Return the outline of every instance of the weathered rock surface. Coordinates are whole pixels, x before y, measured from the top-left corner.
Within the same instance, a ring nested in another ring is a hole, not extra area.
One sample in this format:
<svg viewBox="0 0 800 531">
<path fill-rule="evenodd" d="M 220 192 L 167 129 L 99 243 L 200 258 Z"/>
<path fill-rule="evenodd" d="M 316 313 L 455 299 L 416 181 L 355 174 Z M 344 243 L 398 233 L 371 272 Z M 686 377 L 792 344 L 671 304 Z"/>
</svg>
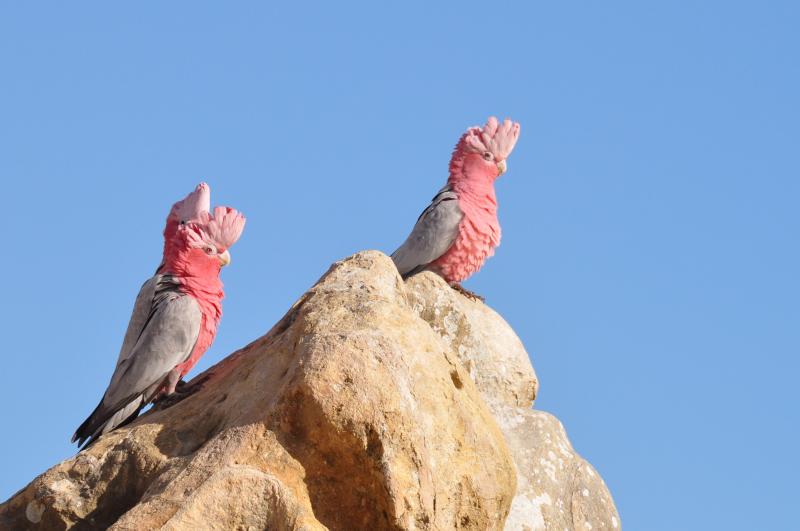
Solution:
<svg viewBox="0 0 800 531">
<path fill-rule="evenodd" d="M 506 525 L 506 530 L 620 530 L 620 519 L 606 485 L 594 468 L 574 451 L 560 422 L 554 416 L 542 411 L 505 408 L 496 415 L 514 457 L 517 468 L 518 487 Z"/>
<path fill-rule="evenodd" d="M 500 426 L 514 458 L 517 474 L 517 492 L 505 525 L 506 530 L 619 529 L 620 520 L 612 499 L 603 481 L 590 465 L 574 451 L 560 422 L 550 414 L 530 409 L 538 391 L 538 381 L 524 346 L 508 324 L 486 304 L 472 301 L 449 289 L 444 280 L 432 273 L 422 273 L 411 278 L 406 283 L 412 307 L 442 338 L 451 351 L 460 359 Z"/>
<path fill-rule="evenodd" d="M 44 473 L 0 507 L 0 529 L 226 529 L 312 530 L 321 529 L 588 529 L 615 528 L 620 520 L 601 478 L 572 449 L 559 422 L 550 415 L 529 409 L 537 392 L 537 381 L 523 346 L 508 325 L 488 307 L 462 298 L 433 274 L 422 274 L 403 284 L 390 260 L 379 252 L 364 252 L 337 263 L 267 334 L 195 379 L 205 381 L 201 390 L 169 409 L 147 413 L 130 425 L 111 433 L 84 451 Z"/>
<path fill-rule="evenodd" d="M 441 336 L 449 350 L 457 356 L 469 374 L 485 401 L 491 406 L 500 404 L 530 409 L 538 391 L 538 381 L 528 355 L 519 338 L 505 321 L 486 304 L 468 299 L 450 288 L 442 278 L 432 272 L 423 272 L 406 281 L 407 292 L 412 309 Z"/>
</svg>

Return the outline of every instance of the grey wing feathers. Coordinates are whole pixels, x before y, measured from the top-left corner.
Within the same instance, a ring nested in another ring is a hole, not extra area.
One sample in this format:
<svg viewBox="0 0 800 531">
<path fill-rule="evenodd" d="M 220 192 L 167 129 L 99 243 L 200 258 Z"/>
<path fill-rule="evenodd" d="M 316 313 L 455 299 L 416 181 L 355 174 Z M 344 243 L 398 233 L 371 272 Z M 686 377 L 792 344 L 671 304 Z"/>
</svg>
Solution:
<svg viewBox="0 0 800 531">
<path fill-rule="evenodd" d="M 105 406 L 114 408 L 132 396 L 141 393 L 151 385 L 162 380 L 170 370 L 187 359 L 191 352 L 199 334 L 201 319 L 201 313 L 198 303 L 191 297 L 184 295 L 178 295 L 157 303 L 154 311 L 128 357 L 120 362 L 116 369 L 103 400 Z"/>
<path fill-rule="evenodd" d="M 153 303 L 157 287 L 162 283 L 163 275 L 155 275 L 146 281 L 141 287 L 137 297 L 120 351 L 117 362 L 117 366 L 128 357 L 139 338 L 153 310 Z"/>
<path fill-rule="evenodd" d="M 144 284 L 137 300 L 113 376 L 100 404 L 75 433 L 73 440 L 78 439 L 80 445 L 86 438 L 93 438 L 112 429 L 136 416 L 141 408 L 148 403 L 168 373 L 190 355 L 199 334 L 202 316 L 198 303 L 178 289 L 178 282 L 166 275 L 157 275 Z"/>
<path fill-rule="evenodd" d="M 411 233 L 406 240 L 392 255 L 395 265 L 403 278 L 413 275 L 444 254 L 455 241 L 463 214 L 458 204 L 458 197 L 449 185 L 439 191 L 430 204 L 421 214 Z"/>
</svg>

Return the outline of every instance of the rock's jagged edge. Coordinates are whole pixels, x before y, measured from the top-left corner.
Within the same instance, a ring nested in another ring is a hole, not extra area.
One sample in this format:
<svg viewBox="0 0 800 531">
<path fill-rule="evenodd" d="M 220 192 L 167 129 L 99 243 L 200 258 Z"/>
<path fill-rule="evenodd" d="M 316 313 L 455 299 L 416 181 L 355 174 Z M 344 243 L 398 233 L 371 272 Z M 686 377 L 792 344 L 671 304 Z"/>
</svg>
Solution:
<svg viewBox="0 0 800 531">
<path fill-rule="evenodd" d="M 488 307 L 457 295 L 437 276 L 424 272 L 403 284 L 388 256 L 368 250 L 336 263 L 265 336 L 241 349 L 195 379 L 206 381 L 201 391 L 165 411 L 151 412 L 42 474 L 0 507 L 0 529 L 256 529 L 285 530 L 344 529 L 578 529 L 616 529 L 620 518 L 599 475 L 573 451 L 559 422 L 551 415 L 530 409 L 539 386 L 523 346 L 508 325 Z"/>
</svg>

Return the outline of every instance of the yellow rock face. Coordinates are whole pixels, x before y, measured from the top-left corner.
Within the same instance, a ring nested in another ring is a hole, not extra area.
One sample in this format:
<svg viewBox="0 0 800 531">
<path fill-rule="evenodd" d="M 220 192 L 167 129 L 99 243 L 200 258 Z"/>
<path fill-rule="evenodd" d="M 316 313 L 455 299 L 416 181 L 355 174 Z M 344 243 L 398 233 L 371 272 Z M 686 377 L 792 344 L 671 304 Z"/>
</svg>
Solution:
<svg viewBox="0 0 800 531">
<path fill-rule="evenodd" d="M 487 305 L 464 298 L 433 273 L 422 273 L 403 283 L 390 259 L 377 251 L 361 252 L 332 266 L 271 331 L 193 380 L 203 382 L 201 390 L 168 409 L 149 412 L 128 426 L 108 434 L 86 450 L 48 470 L 0 507 L 0 529 L 227 530 L 448 530 L 452 529 L 509 530 L 619 529 L 621 524 L 611 496 L 597 472 L 574 451 L 560 422 L 552 415 L 531 409 L 539 384 L 527 353 L 511 327 Z"/>
<path fill-rule="evenodd" d="M 130 425 L 106 435 L 88 449 L 50 469 L 0 507 L 0 527 L 11 529 L 225 529 L 313 530 L 318 529 L 502 529 L 516 491 L 515 466 L 502 432 L 458 355 L 417 312 L 412 297 L 388 258 L 378 252 L 364 252 L 335 264 L 270 332 L 195 379 L 206 379 L 201 390 L 169 409 L 147 413 Z M 508 396 L 532 392 L 514 389 Z"/>
</svg>

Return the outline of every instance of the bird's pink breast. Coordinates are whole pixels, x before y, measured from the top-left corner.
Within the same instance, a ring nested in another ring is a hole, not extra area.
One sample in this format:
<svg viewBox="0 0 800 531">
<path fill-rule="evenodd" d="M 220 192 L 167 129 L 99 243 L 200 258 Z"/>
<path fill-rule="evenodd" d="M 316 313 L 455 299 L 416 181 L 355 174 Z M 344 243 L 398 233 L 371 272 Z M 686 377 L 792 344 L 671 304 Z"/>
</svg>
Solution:
<svg viewBox="0 0 800 531">
<path fill-rule="evenodd" d="M 216 332 L 216 323 L 203 312 L 203 316 L 200 331 L 195 345 L 188 359 L 184 362 L 176 367 L 180 372 L 180 378 L 188 373 L 205 353 L 213 342 Z"/>
<path fill-rule="evenodd" d="M 196 300 L 201 310 L 202 318 L 200 329 L 196 343 L 188 359 L 176 367 L 180 372 L 181 377 L 188 373 L 205 353 L 214 341 L 217 329 L 222 313 L 221 301 L 224 296 L 222 289 L 222 284 L 216 275 L 209 278 L 182 279 L 183 286 L 187 293 Z"/>
<path fill-rule="evenodd" d="M 496 212 L 496 202 L 493 193 L 489 196 L 480 196 L 476 197 L 460 196 L 459 205 L 464 214 L 459 226 L 458 234 L 455 241 L 445 254 L 433 262 L 432 266 L 449 282 L 462 282 L 480 269 L 487 259 L 494 254 L 494 249 L 500 243 L 501 231 Z"/>
</svg>

